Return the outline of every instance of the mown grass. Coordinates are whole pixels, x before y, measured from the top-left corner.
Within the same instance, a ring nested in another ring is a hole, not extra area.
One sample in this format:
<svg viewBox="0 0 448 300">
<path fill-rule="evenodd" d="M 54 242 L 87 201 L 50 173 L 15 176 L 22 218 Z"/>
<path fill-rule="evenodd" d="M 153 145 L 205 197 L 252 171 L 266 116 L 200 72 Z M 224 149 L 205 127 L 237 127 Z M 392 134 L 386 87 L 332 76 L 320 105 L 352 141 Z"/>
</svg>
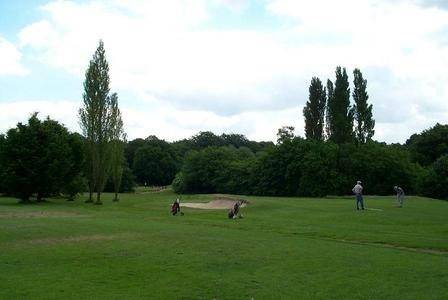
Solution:
<svg viewBox="0 0 448 300">
<path fill-rule="evenodd" d="M 395 208 L 394 197 L 366 197 L 367 206 L 379 210 L 355 211 L 353 198 L 327 198 L 323 199 L 247 197 L 252 203 L 243 209 L 244 219 L 228 220 L 225 211 L 212 211 L 184 209 L 185 216 L 172 217 L 169 213 L 170 205 L 175 195 L 169 191 L 122 195 L 119 203 L 112 203 L 112 195 L 105 195 L 104 206 L 86 205 L 81 199 L 71 203 L 56 198 L 47 203 L 31 205 L 19 205 L 16 199 L 0 198 L 0 299 L 34 298 L 39 299 L 133 299 L 144 298 L 167 299 L 365 299 L 448 299 L 448 202 L 409 196 L 404 208 Z M 214 195 L 191 195 L 183 197 L 183 201 L 209 201 Z"/>
</svg>

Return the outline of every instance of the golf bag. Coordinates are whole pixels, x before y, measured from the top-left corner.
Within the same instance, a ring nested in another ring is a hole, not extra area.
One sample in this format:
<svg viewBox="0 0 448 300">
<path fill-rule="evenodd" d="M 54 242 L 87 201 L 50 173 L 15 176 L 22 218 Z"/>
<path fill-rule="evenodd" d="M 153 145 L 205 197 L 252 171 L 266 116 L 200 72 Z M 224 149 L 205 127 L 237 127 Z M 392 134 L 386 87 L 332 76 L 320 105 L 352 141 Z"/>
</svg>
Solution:
<svg viewBox="0 0 448 300">
<path fill-rule="evenodd" d="M 173 216 L 177 214 L 179 211 L 180 213 L 180 206 L 178 202 L 174 202 L 171 209 L 171 212 Z"/>
</svg>

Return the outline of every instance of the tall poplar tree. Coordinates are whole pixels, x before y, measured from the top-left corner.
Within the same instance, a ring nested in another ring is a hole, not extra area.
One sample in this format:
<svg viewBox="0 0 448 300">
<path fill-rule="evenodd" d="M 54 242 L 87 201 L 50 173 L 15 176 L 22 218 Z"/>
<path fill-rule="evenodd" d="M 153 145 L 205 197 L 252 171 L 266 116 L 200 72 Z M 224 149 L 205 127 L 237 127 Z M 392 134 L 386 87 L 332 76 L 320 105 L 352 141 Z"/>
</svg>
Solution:
<svg viewBox="0 0 448 300">
<path fill-rule="evenodd" d="M 374 134 L 374 130 L 375 122 L 372 117 L 372 104 L 369 105 L 367 102 L 369 98 L 367 91 L 367 80 L 364 79 L 362 74 L 359 69 L 355 69 L 353 73 L 354 75 L 354 85 L 353 98 L 355 103 L 354 106 L 355 132 L 355 137 L 358 143 L 364 143 L 372 138 Z"/>
<path fill-rule="evenodd" d="M 112 132 L 112 128 L 114 121 L 112 111 L 111 98 L 109 94 L 110 89 L 109 68 L 105 55 L 104 43 L 101 40 L 97 49 L 89 63 L 89 66 L 86 72 L 84 84 L 83 105 L 79 110 L 80 124 L 84 136 L 86 140 L 86 171 L 89 182 L 89 198 L 88 202 L 92 202 L 92 194 L 94 191 L 97 195 L 95 204 L 102 204 L 101 199 L 101 194 L 105 185 L 110 167 L 110 144 Z"/>
<path fill-rule="evenodd" d="M 332 98 L 328 105 L 328 110 L 330 121 L 330 135 L 329 139 L 339 144 L 353 141 L 353 116 L 354 112 L 350 104 L 350 91 L 348 77 L 345 67 L 344 69 L 339 66 L 336 69 L 336 78 L 333 97 Z"/>
<path fill-rule="evenodd" d="M 326 139 L 329 139 L 331 136 L 332 130 L 331 132 L 331 127 L 332 121 L 330 111 L 330 106 L 334 104 L 332 104 L 334 97 L 334 87 L 333 83 L 329 78 L 327 81 L 327 99 L 325 117 L 325 123 Z"/>
<path fill-rule="evenodd" d="M 126 142 L 126 136 L 123 129 L 123 122 L 121 117 L 121 113 L 118 107 L 118 97 L 115 92 L 111 97 L 112 116 L 111 141 L 111 165 L 110 174 L 114 188 L 115 198 L 114 196 L 114 201 L 119 201 L 118 194 L 120 187 L 122 179 L 123 172 L 125 160 L 124 155 L 124 146 Z"/>
<path fill-rule="evenodd" d="M 305 134 L 307 139 L 322 140 L 324 139 L 324 120 L 325 116 L 326 96 L 325 88 L 324 88 L 320 79 L 316 77 L 313 77 L 309 89 L 309 99 L 306 104 L 303 110 L 303 114 L 305 119 Z"/>
</svg>

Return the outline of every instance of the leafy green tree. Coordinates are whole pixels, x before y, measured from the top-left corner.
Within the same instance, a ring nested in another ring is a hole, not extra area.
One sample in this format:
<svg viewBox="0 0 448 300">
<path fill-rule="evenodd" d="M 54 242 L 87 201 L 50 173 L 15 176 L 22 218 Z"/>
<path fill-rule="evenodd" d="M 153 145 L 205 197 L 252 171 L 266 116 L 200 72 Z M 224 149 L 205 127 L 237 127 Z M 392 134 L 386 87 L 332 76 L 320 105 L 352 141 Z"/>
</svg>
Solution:
<svg viewBox="0 0 448 300">
<path fill-rule="evenodd" d="M 119 193 L 121 193 L 134 192 L 136 183 L 135 182 L 135 177 L 132 171 L 127 164 L 126 162 L 123 167 L 121 182 L 119 189 Z M 110 192 L 114 193 L 115 192 L 115 188 L 114 183 L 111 177 L 110 176 L 104 190 L 106 192 Z"/>
<path fill-rule="evenodd" d="M 140 138 L 136 138 L 138 139 L 135 139 L 126 143 L 125 148 L 125 155 L 128 165 L 128 166 L 132 166 L 135 154 L 138 148 L 143 147 L 146 143 L 145 139 Z"/>
<path fill-rule="evenodd" d="M 63 186 L 62 193 L 66 195 L 69 201 L 73 201 L 77 195 L 82 193 L 88 190 L 87 180 L 83 175 L 83 171 L 85 168 L 85 152 L 84 154 L 85 147 L 84 138 L 80 134 L 76 133 L 71 133 L 69 136 L 69 143 L 72 149 L 72 157 L 73 159 L 68 177 L 68 178 L 72 178 Z"/>
<path fill-rule="evenodd" d="M 349 192 L 344 186 L 353 185 L 358 180 L 362 180 L 364 184 L 365 193 L 380 195 L 389 195 L 392 191 L 393 185 L 400 185 L 409 193 L 415 191 L 416 178 L 418 177 L 416 166 L 412 163 L 408 152 L 402 148 L 371 141 L 357 147 L 353 144 L 340 145 L 341 150 L 339 160 L 340 160 L 339 171 L 342 178 L 346 180 L 344 184 L 339 186 L 337 190 L 338 194 L 343 194 Z"/>
<path fill-rule="evenodd" d="M 337 161 L 337 151 L 338 145 L 332 143 L 312 142 L 307 143 L 305 150 L 301 155 L 303 157 L 300 164 L 300 177 L 296 179 L 298 189 L 296 194 L 302 196 L 322 197 L 331 194 L 335 194 L 335 188 L 338 184 L 334 181 L 341 175 L 338 172 L 336 161 Z M 288 169 L 292 168 L 291 164 Z"/>
<path fill-rule="evenodd" d="M 204 131 L 206 132 L 201 132 L 198 134 L 192 137 L 191 141 L 195 149 L 202 149 L 208 147 L 214 146 L 216 147 L 223 146 L 225 145 L 225 141 L 220 137 L 209 131 Z"/>
<path fill-rule="evenodd" d="M 406 142 L 406 144 L 409 149 L 411 153 L 412 159 L 417 162 L 423 166 L 429 166 L 433 163 L 440 157 L 444 155 L 448 154 L 448 125 L 442 125 L 438 123 L 435 126 L 418 134 L 413 134 Z"/>
<path fill-rule="evenodd" d="M 448 200 L 448 155 L 443 155 L 436 160 L 426 171 L 420 179 L 419 184 L 419 191 L 422 195 L 435 198 Z"/>
<path fill-rule="evenodd" d="M 330 124 L 329 124 L 331 136 L 328 138 L 332 141 L 338 144 L 353 142 L 353 120 L 354 112 L 350 104 L 350 91 L 348 77 L 345 67 L 344 69 L 339 66 L 336 69 L 336 78 L 333 96 L 331 101 L 328 104 L 328 109 Z"/>
<path fill-rule="evenodd" d="M 233 146 L 237 148 L 246 147 L 250 149 L 254 153 L 262 151 L 274 145 L 272 142 L 261 142 L 251 141 L 247 139 L 244 135 L 238 134 L 224 134 L 217 136 L 210 132 L 202 132 L 189 139 L 185 139 L 171 143 L 172 148 L 176 158 L 179 169 L 187 153 L 193 150 L 198 150 L 203 149 L 210 146 L 220 147 L 221 146 Z"/>
<path fill-rule="evenodd" d="M 278 129 L 277 136 L 277 143 L 280 144 L 285 143 L 283 142 L 291 141 L 294 137 L 295 136 L 294 133 L 295 128 L 292 126 L 282 126 L 282 127 Z"/>
<path fill-rule="evenodd" d="M 237 148 L 244 147 L 249 147 L 250 143 L 250 142 L 244 135 L 240 134 L 223 134 L 220 136 L 223 141 L 224 141 L 224 145 L 231 145 Z"/>
<path fill-rule="evenodd" d="M 285 149 L 290 149 L 291 143 L 286 142 L 269 149 L 258 156 L 253 167 L 253 172 L 251 176 L 251 190 L 254 195 L 274 195 L 281 196 L 289 193 L 286 188 L 287 184 L 287 169 L 292 159 L 291 160 L 292 153 Z"/>
<path fill-rule="evenodd" d="M 133 171 L 136 177 L 138 183 L 159 186 L 169 185 L 174 178 L 177 170 L 176 162 L 173 156 L 162 146 L 155 144 L 149 144 L 137 149 L 134 159 Z"/>
<path fill-rule="evenodd" d="M 362 74 L 359 69 L 355 69 L 353 73 L 354 73 L 354 83 L 353 98 L 355 103 L 353 108 L 354 108 L 355 131 L 355 135 L 357 142 L 362 144 L 369 140 L 373 137 L 374 133 L 375 122 L 372 116 L 372 104 L 369 105 L 367 101 L 368 101 L 369 97 L 367 91 L 367 80 L 364 79 Z"/>
<path fill-rule="evenodd" d="M 35 193 L 38 201 L 43 201 L 44 198 L 61 192 L 64 186 L 72 181 L 74 177 L 78 175 L 76 171 L 77 165 L 79 161 L 76 156 L 80 149 L 76 149 L 76 144 L 71 143 L 70 135 L 66 128 L 55 121 L 48 118 L 44 121 L 39 120 L 36 113 L 30 117 L 27 124 L 18 123 L 16 128 L 12 128 L 7 132 L 7 136 L 3 146 L 3 162 L 5 187 L 7 192 L 18 197 L 24 202 L 28 202 L 31 196 Z"/>
<path fill-rule="evenodd" d="M 128 161 L 132 161 L 132 171 L 135 176 L 136 181 L 140 184 L 163 185 L 167 185 L 172 182 L 176 173 L 180 168 L 186 152 L 190 151 L 192 147 L 191 143 L 187 140 L 171 143 L 169 143 L 154 136 L 148 136 L 147 138 L 134 140 L 129 143 L 126 152 L 128 156 Z M 167 168 L 165 173 L 162 169 Z"/>
<path fill-rule="evenodd" d="M 249 181 L 249 175 L 247 165 L 244 165 L 244 161 L 248 162 L 253 155 L 249 149 L 237 149 L 234 147 L 208 147 L 201 150 L 189 152 L 186 158 L 181 171 L 176 177 L 173 183 L 175 190 L 179 192 L 196 193 L 238 192 L 247 191 L 247 185 L 243 183 Z"/>
<path fill-rule="evenodd" d="M 97 195 L 95 204 L 102 204 L 101 199 L 101 195 L 107 180 L 111 164 L 111 151 L 110 142 L 112 138 L 113 128 L 116 121 L 113 115 L 113 97 L 109 95 L 110 88 L 109 87 L 109 67 L 105 55 L 104 43 L 100 41 L 99 45 L 87 69 L 84 83 L 83 106 L 79 111 L 80 123 L 83 134 L 86 140 L 86 172 L 89 183 L 89 200 L 86 202 L 92 202 L 92 194 L 94 190 Z"/>
<path fill-rule="evenodd" d="M 79 174 L 73 178 L 73 179 L 63 186 L 62 191 L 63 194 L 67 197 L 67 201 L 74 201 L 77 195 L 82 193 L 88 189 L 86 179 Z"/>
<path fill-rule="evenodd" d="M 179 171 L 176 175 L 172 183 L 172 187 L 174 192 L 179 194 L 188 193 L 188 188 L 185 183 L 184 175 L 182 171 Z"/>
<path fill-rule="evenodd" d="M 3 182 L 4 178 L 4 173 L 3 175 L 4 170 L 3 151 L 4 146 L 5 142 L 5 136 L 2 134 L 0 134 L 0 194 L 4 192 L 4 186 Z"/>
<path fill-rule="evenodd" d="M 326 101 L 326 92 L 319 78 L 313 76 L 309 90 L 309 99 L 306 104 L 303 110 L 303 114 L 305 119 L 305 135 L 307 139 L 322 140 L 324 139 L 324 124 Z"/>
<path fill-rule="evenodd" d="M 252 192 L 250 183 L 253 165 L 255 158 L 255 156 L 249 148 L 245 147 L 236 148 L 233 146 L 229 146 L 222 149 L 227 152 L 226 163 L 225 167 L 218 170 L 217 176 L 214 180 L 217 192 L 221 193 L 240 194 L 249 194 Z"/>
<path fill-rule="evenodd" d="M 332 120 L 332 115 L 330 111 L 330 106 L 334 105 L 333 104 L 334 96 L 334 86 L 332 81 L 328 79 L 327 82 L 327 98 L 325 114 L 325 125 L 326 139 L 330 138 L 332 134 L 331 128 Z"/>
<path fill-rule="evenodd" d="M 111 120 L 112 118 L 111 127 L 111 140 L 110 144 L 111 150 L 111 165 L 110 174 L 114 187 L 114 201 L 119 201 L 118 195 L 120 188 L 125 161 L 124 152 L 124 146 L 126 142 L 126 136 L 124 132 L 122 119 L 120 111 L 118 107 L 118 97 L 115 92 L 111 97 Z"/>
</svg>

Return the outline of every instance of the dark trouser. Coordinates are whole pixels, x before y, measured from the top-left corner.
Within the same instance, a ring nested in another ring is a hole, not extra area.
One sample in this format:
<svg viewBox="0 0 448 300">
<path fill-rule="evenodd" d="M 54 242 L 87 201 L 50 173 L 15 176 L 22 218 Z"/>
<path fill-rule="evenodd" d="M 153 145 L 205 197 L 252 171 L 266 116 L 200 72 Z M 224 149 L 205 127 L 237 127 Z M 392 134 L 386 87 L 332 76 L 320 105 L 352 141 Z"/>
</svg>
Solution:
<svg viewBox="0 0 448 300">
<path fill-rule="evenodd" d="M 363 198 L 362 194 L 357 194 L 356 196 L 356 200 L 357 210 L 361 209 L 359 208 L 359 204 L 361 204 L 361 207 L 364 211 L 364 205 Z"/>
</svg>

